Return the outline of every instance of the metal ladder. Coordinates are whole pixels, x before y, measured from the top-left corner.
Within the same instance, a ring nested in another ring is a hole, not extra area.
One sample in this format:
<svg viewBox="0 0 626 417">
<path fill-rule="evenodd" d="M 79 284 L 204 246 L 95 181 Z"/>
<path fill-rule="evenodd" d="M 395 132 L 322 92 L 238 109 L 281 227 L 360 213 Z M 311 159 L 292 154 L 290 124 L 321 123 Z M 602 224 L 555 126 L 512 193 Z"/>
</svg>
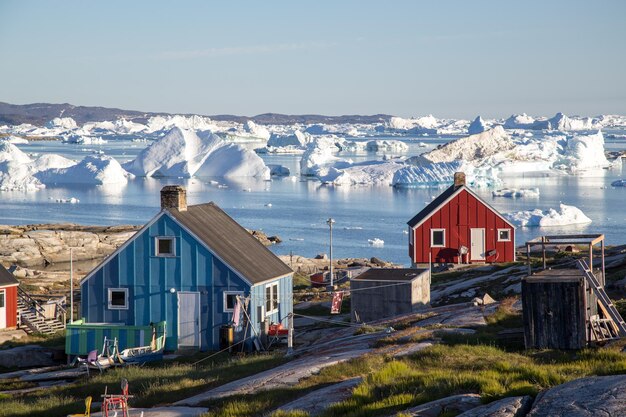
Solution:
<svg viewBox="0 0 626 417">
<path fill-rule="evenodd" d="M 584 274 L 589 286 L 597 297 L 599 306 L 606 319 L 601 319 L 591 320 L 591 328 L 594 334 L 602 338 L 598 340 L 607 340 L 622 337 L 626 337 L 626 323 L 623 319 L 589 267 L 586 259 L 579 259 L 577 265 Z M 611 335 L 606 335 L 605 329 Z M 611 321 L 610 327 L 607 318 Z M 613 327 L 613 333 L 610 328 Z"/>
</svg>

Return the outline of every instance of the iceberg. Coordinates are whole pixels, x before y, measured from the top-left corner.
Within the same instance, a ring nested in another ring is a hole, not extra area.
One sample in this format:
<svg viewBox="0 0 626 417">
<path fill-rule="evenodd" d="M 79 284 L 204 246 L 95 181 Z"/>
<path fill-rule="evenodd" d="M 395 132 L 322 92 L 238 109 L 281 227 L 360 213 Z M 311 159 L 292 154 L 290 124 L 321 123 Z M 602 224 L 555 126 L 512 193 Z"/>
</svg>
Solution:
<svg viewBox="0 0 626 417">
<path fill-rule="evenodd" d="M 396 140 L 375 140 L 371 141 L 368 141 L 365 146 L 365 149 L 370 152 L 385 152 L 400 153 L 407 152 L 409 148 L 408 145 L 403 142 Z"/>
<path fill-rule="evenodd" d="M 433 162 L 451 162 L 455 160 L 474 161 L 493 156 L 501 152 L 511 150 L 515 148 L 515 144 L 511 138 L 501 126 L 495 126 L 497 127 L 481 133 L 458 139 L 443 145 L 423 155 L 427 159 Z"/>
<path fill-rule="evenodd" d="M 0 191 L 33 191 L 46 187 L 39 180 L 32 175 L 33 173 L 28 164 L 22 163 L 15 161 L 5 161 L 0 163 Z"/>
<path fill-rule="evenodd" d="M 559 111 L 553 118 L 548 120 L 550 124 L 549 129 L 562 131 L 581 130 L 589 130 L 593 128 L 593 120 L 590 118 L 570 118 Z"/>
<path fill-rule="evenodd" d="M 279 148 L 292 146 L 304 149 L 308 143 L 310 143 L 313 139 L 310 134 L 306 133 L 296 130 L 292 135 L 286 135 L 272 134 L 269 139 L 267 143 L 267 147 Z"/>
<path fill-rule="evenodd" d="M 537 188 L 519 189 L 514 188 L 510 189 L 502 189 L 493 191 L 492 194 L 493 197 L 498 197 L 519 198 L 527 197 L 534 198 L 538 198 L 540 194 L 539 189 Z"/>
<path fill-rule="evenodd" d="M 478 169 L 471 164 L 460 160 L 449 162 L 441 162 L 431 163 L 425 162 L 415 165 L 405 166 L 395 172 L 392 181 L 393 186 L 399 188 L 436 187 L 447 186 L 454 181 L 454 176 L 455 172 L 465 172 L 467 184 L 473 187 L 489 187 L 497 185 L 501 182 L 496 173 L 489 169 Z"/>
<path fill-rule="evenodd" d="M 19 163 L 27 163 L 31 161 L 30 157 L 16 146 L 8 141 L 0 141 L 0 162 L 7 162 L 11 161 Z"/>
<path fill-rule="evenodd" d="M 376 238 L 372 239 L 368 239 L 368 243 L 370 246 L 377 247 L 383 247 L 384 245 L 384 240 L 383 240 L 379 238 Z"/>
<path fill-rule="evenodd" d="M 538 209 L 525 211 L 521 211 L 503 214 L 510 222 L 520 227 L 551 227 L 573 225 L 587 224 L 593 222 L 579 208 L 563 204 L 560 204 L 560 209 L 556 210 L 552 208 L 545 210 Z"/>
<path fill-rule="evenodd" d="M 45 125 L 45 127 L 51 129 L 62 129 L 69 130 L 77 128 L 77 123 L 73 118 L 69 117 L 58 117 L 48 121 Z"/>
<path fill-rule="evenodd" d="M 469 125 L 468 130 L 468 134 L 471 135 L 478 134 L 488 130 L 488 128 L 481 116 L 477 116 L 475 120 Z"/>
<path fill-rule="evenodd" d="M 126 184 L 130 175 L 114 158 L 102 155 L 99 156 L 87 156 L 77 164 L 64 168 L 55 168 L 49 169 L 36 173 L 35 177 L 45 184 L 89 184 L 93 185 L 112 184 Z"/>
<path fill-rule="evenodd" d="M 269 164 L 267 165 L 270 170 L 270 175 L 272 176 L 289 177 L 291 173 L 290 172 L 289 168 L 286 167 L 282 165 L 276 164 Z"/>
<path fill-rule="evenodd" d="M 124 165 L 125 169 L 138 176 L 170 177 L 213 176 L 231 177 L 244 176 L 260 177 L 265 179 L 269 178 L 269 170 L 261 158 L 254 152 L 235 144 L 226 142 L 216 135 L 210 132 L 203 132 L 200 137 L 194 131 L 174 127 L 169 133 L 146 148 L 133 160 Z"/>
<path fill-rule="evenodd" d="M 315 140 L 307 145 L 307 148 L 303 154 L 300 163 L 300 173 L 304 176 L 316 176 L 321 168 L 340 162 L 349 164 L 350 162 L 332 155 L 340 149 L 336 146 L 335 137 L 330 137 L 322 136 L 315 139 Z"/>
<path fill-rule="evenodd" d="M 96 144 L 104 144 L 108 142 L 101 137 L 82 136 L 84 135 L 73 134 L 75 135 L 69 135 L 64 137 L 62 141 L 66 143 L 81 144 L 87 145 Z"/>
<path fill-rule="evenodd" d="M 583 170 L 608 167 L 612 164 L 606 158 L 604 150 L 604 138 L 602 132 L 598 131 L 596 134 L 588 135 L 578 135 L 567 138 L 562 146 L 562 152 L 558 159 L 554 162 L 554 168 L 561 169 L 574 173 Z"/>
<path fill-rule="evenodd" d="M 267 141 L 271 137 L 270 133 L 266 127 L 257 125 L 254 121 L 248 119 L 244 125 L 244 131 L 250 135 L 250 136 L 259 138 Z"/>
<path fill-rule="evenodd" d="M 14 136 L 9 136 L 5 137 L 0 137 L 0 142 L 4 141 L 13 144 L 28 144 L 29 142 L 28 140 L 20 137 Z"/>
<path fill-rule="evenodd" d="M 344 162 L 325 168 L 319 168 L 316 172 L 317 178 L 325 184 L 340 185 L 391 185 L 395 174 L 398 170 L 406 165 L 400 161 L 367 161 L 353 164 Z"/>
</svg>

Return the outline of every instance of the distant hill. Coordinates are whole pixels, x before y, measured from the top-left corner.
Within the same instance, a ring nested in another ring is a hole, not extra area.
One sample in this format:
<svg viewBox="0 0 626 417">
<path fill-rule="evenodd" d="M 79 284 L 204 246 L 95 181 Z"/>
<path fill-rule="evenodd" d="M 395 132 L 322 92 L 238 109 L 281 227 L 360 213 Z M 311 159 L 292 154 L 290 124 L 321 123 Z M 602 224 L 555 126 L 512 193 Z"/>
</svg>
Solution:
<svg viewBox="0 0 626 417">
<path fill-rule="evenodd" d="M 8 124 L 17 125 L 23 123 L 28 123 L 41 126 L 56 117 L 72 117 L 79 125 L 88 122 L 110 121 L 121 118 L 138 122 L 144 122 L 150 117 L 161 115 L 173 115 L 169 113 L 155 113 L 113 108 L 82 106 L 76 106 L 66 103 L 61 104 L 37 103 L 22 105 L 16 105 L 0 101 L 0 124 Z M 231 115 L 202 115 L 218 121 L 230 121 L 242 123 L 250 119 L 259 124 L 281 124 L 288 125 L 296 123 L 309 124 L 321 123 L 328 124 L 355 123 L 374 123 L 383 121 L 389 118 L 389 115 L 380 114 L 368 116 L 356 115 L 331 116 L 315 115 L 289 115 L 273 113 L 266 113 L 251 117 Z"/>
</svg>

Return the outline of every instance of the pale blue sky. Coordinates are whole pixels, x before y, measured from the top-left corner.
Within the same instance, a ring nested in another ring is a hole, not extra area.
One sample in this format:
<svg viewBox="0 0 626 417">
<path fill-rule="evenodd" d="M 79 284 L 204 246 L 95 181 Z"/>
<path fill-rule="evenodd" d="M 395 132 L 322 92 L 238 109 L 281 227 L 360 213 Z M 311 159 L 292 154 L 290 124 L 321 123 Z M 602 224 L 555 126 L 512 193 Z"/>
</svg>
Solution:
<svg viewBox="0 0 626 417">
<path fill-rule="evenodd" d="M 504 117 L 516 112 L 550 116 L 558 111 L 574 114 L 626 113 L 626 1 L 480 1 L 270 1 L 14 1 L 0 0 L 0 101 L 15 103 L 50 102 L 181 113 L 253 115 L 268 112 L 295 114 L 314 113 L 333 115 L 386 113 L 404 116 L 431 114 L 440 117 Z"/>
</svg>

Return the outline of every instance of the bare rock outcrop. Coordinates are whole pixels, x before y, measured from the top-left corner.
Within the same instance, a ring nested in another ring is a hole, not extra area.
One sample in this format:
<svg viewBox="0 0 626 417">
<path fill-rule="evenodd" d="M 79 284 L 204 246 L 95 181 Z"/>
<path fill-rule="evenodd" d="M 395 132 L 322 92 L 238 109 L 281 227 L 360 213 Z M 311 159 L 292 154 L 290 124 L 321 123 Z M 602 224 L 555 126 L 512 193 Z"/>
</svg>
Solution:
<svg viewBox="0 0 626 417">
<path fill-rule="evenodd" d="M 481 404 L 480 394 L 459 394 L 422 404 L 402 412 L 402 415 L 417 417 L 438 417 L 444 413 L 457 412 L 455 413 L 463 412 L 475 408 Z"/>
<path fill-rule="evenodd" d="M 521 396 L 519 397 L 509 397 L 498 400 L 488 404 L 477 407 L 458 415 L 457 417 L 525 417 L 533 403 L 533 399 L 529 396 Z"/>
<path fill-rule="evenodd" d="M 626 375 L 617 375 L 613 376 L 597 376 L 578 379 L 552 388 L 539 394 L 528 417 L 563 417 L 622 416 L 626 415 Z"/>
</svg>

